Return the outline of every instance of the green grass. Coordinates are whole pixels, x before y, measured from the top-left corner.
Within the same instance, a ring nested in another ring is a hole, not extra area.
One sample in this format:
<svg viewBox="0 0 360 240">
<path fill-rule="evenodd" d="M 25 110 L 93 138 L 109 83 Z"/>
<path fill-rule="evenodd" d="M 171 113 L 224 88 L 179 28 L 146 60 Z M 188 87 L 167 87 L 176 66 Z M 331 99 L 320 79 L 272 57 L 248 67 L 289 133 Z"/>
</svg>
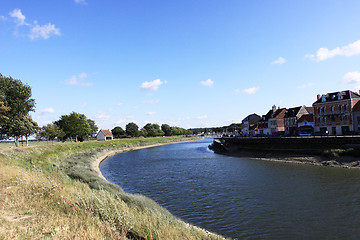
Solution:
<svg viewBox="0 0 360 240">
<path fill-rule="evenodd" d="M 104 142 L 92 141 L 77 143 L 44 144 L 40 146 L 28 148 L 16 148 L 0 151 L 0 200 L 3 204 L 0 208 L 0 239 L 91 239 L 216 239 L 223 239 L 217 235 L 208 233 L 196 227 L 186 224 L 150 199 L 140 195 L 127 194 L 118 186 L 110 183 L 99 177 L 97 172 L 92 167 L 94 160 L 110 151 L 132 148 L 138 146 L 142 146 L 184 140 L 179 137 L 171 137 L 167 138 L 150 138 L 124 139 Z"/>
</svg>

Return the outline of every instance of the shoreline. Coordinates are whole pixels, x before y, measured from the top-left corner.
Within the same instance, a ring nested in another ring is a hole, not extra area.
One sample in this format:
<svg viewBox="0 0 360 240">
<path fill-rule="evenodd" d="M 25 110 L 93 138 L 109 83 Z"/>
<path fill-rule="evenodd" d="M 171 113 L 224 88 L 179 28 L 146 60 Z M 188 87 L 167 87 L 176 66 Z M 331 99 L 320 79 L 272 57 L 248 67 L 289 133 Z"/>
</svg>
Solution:
<svg viewBox="0 0 360 240">
<path fill-rule="evenodd" d="M 143 149 L 156 147 L 166 145 L 172 144 L 186 142 L 190 142 L 187 140 L 185 141 L 180 141 L 161 143 L 153 144 L 141 146 L 131 147 L 127 147 L 123 149 L 115 150 L 110 151 L 103 154 L 96 158 L 92 163 L 92 169 L 96 171 L 97 172 L 99 177 L 107 181 L 108 181 L 102 174 L 100 170 L 100 164 L 105 160 L 110 157 L 115 155 L 118 154 L 126 152 L 139 150 Z"/>
<path fill-rule="evenodd" d="M 332 167 L 352 169 L 360 169 L 360 159 L 353 157 L 345 156 L 335 157 L 312 155 L 294 155 L 287 153 L 261 153 L 257 152 L 255 153 L 247 151 L 237 151 L 230 153 L 216 153 L 219 154 L 242 158 L 249 158 L 249 159 L 265 161 L 287 163 L 304 164 L 309 165 L 327 167 Z"/>
</svg>

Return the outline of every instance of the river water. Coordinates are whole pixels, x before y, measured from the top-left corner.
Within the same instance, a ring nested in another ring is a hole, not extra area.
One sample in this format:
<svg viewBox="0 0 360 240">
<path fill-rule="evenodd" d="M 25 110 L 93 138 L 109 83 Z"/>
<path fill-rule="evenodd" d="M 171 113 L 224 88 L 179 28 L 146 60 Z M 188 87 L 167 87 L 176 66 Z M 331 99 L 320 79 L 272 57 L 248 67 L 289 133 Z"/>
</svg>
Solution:
<svg viewBox="0 0 360 240">
<path fill-rule="evenodd" d="M 128 193 L 138 193 L 150 197 L 173 214 L 185 221 L 227 237 L 242 239 L 360 239 L 360 170 L 345 169 L 264 161 L 245 158 L 225 156 L 213 153 L 207 147 L 213 139 L 204 139 L 199 141 L 173 144 L 118 154 L 107 159 L 101 164 L 100 169 L 106 179 L 121 186 Z"/>
</svg>

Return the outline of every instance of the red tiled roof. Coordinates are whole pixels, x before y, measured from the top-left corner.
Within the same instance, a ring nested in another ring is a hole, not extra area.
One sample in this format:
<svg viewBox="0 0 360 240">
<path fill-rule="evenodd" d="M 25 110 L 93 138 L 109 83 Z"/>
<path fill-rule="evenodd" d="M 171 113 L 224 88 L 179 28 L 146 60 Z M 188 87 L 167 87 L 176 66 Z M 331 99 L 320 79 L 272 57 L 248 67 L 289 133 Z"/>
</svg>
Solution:
<svg viewBox="0 0 360 240">
<path fill-rule="evenodd" d="M 113 136 L 113 134 L 108 130 L 101 130 L 99 131 L 103 132 L 105 136 Z"/>
</svg>

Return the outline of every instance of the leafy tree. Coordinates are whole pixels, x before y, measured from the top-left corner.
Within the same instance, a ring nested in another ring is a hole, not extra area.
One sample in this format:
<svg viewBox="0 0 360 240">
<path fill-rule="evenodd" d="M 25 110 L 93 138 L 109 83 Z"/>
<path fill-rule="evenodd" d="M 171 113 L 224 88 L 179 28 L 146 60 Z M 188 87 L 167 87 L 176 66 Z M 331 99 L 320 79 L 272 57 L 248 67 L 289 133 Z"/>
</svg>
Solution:
<svg viewBox="0 0 360 240">
<path fill-rule="evenodd" d="M 89 136 L 90 132 L 92 131 L 90 126 L 85 115 L 80 113 L 72 112 L 71 114 L 67 115 L 62 115 L 59 120 L 54 123 L 65 133 L 65 138 L 70 138 L 71 142 L 74 137 L 76 143 L 78 139 L 82 139 L 85 136 Z"/>
<path fill-rule="evenodd" d="M 60 128 L 56 125 L 52 123 L 51 124 L 47 124 L 47 125 L 42 127 L 40 130 L 39 134 L 40 136 L 46 138 L 49 142 L 49 140 L 53 141 L 56 137 L 60 137 L 61 133 L 61 132 Z"/>
<path fill-rule="evenodd" d="M 167 124 L 162 124 L 161 129 L 164 133 L 166 137 L 167 136 L 172 136 L 172 128 Z"/>
<path fill-rule="evenodd" d="M 131 137 L 138 137 L 139 135 L 138 125 L 132 122 L 130 124 L 129 122 L 126 126 L 126 134 Z"/>
<path fill-rule="evenodd" d="M 157 124 L 153 124 L 149 123 L 145 125 L 144 128 L 147 132 L 149 137 L 163 136 L 164 134 L 165 133 L 161 130 L 159 125 Z"/>
<path fill-rule="evenodd" d="M 38 131 L 39 127 L 37 123 L 30 117 L 26 117 L 24 120 L 25 130 L 23 136 L 25 136 L 26 140 L 26 146 L 28 146 L 28 137 L 32 134 L 36 133 Z"/>
<path fill-rule="evenodd" d="M 5 106 L 3 102 L 0 102 L 0 123 L 1 125 L 1 121 L 7 120 L 8 118 L 6 115 L 6 114 L 10 109 L 9 107 Z"/>
<path fill-rule="evenodd" d="M 117 126 L 111 130 L 112 134 L 113 134 L 114 138 L 120 138 L 125 135 L 125 130 L 124 130 L 119 126 Z"/>
<path fill-rule="evenodd" d="M 31 88 L 28 84 L 23 84 L 20 80 L 9 77 L 5 77 L 0 74 L 0 102 L 2 102 L 0 105 L 1 118 L 0 125 L 2 134 L 6 134 L 15 138 L 15 145 L 18 146 L 18 141 L 20 137 L 26 135 L 29 129 L 29 112 L 34 111 L 35 107 L 35 100 L 31 98 L 32 94 Z"/>
<path fill-rule="evenodd" d="M 139 136 L 147 137 L 148 135 L 148 133 L 146 129 L 144 128 L 141 129 L 139 134 L 141 135 Z"/>
<path fill-rule="evenodd" d="M 88 119 L 87 120 L 87 121 L 90 127 L 91 131 L 91 133 L 89 134 L 93 135 L 97 134 L 98 130 L 98 128 L 94 120 Z"/>
</svg>

